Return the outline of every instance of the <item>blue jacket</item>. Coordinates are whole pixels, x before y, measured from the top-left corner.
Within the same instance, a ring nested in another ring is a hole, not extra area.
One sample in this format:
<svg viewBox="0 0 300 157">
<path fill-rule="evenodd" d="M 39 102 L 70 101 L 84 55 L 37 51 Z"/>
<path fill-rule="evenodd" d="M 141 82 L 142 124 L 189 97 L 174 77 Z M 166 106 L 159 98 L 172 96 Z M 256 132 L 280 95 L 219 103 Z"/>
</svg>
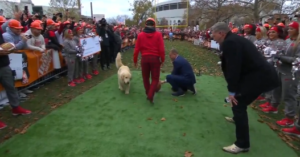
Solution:
<svg viewBox="0 0 300 157">
<path fill-rule="evenodd" d="M 191 83 L 196 83 L 196 79 L 192 68 L 189 62 L 184 58 L 180 56 L 178 56 L 173 62 L 173 68 L 172 75 L 178 75 L 182 76 L 187 79 L 191 81 L 193 82 Z"/>
<path fill-rule="evenodd" d="M 6 31 L 7 32 L 3 33 L 3 38 L 5 42 L 7 42 L 14 43 L 16 47 L 17 50 L 20 50 L 25 48 L 26 46 L 26 42 L 22 40 L 21 36 L 19 35 L 14 34 L 10 29 L 8 26 L 6 29 Z"/>
</svg>

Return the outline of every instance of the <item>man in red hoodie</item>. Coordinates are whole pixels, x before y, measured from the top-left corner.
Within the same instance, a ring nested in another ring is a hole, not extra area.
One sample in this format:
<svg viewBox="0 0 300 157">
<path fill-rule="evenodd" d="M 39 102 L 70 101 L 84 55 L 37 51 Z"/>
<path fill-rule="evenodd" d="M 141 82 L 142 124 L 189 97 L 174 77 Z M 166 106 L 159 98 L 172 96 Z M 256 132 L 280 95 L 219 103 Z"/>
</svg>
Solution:
<svg viewBox="0 0 300 157">
<path fill-rule="evenodd" d="M 153 18 L 149 18 L 145 21 L 146 26 L 143 31 L 138 35 L 135 47 L 133 59 L 134 61 L 135 67 L 137 67 L 138 56 L 140 52 L 142 57 L 141 60 L 141 64 L 143 80 L 144 87 L 146 92 L 147 98 L 151 103 L 153 103 L 153 99 L 154 97 L 155 91 L 159 82 L 160 74 L 160 68 L 163 64 L 165 60 L 165 52 L 163 39 L 161 33 L 156 31 L 155 26 L 156 24 L 154 19 Z M 151 79 L 152 81 L 150 85 L 150 74 L 151 75 Z"/>
</svg>

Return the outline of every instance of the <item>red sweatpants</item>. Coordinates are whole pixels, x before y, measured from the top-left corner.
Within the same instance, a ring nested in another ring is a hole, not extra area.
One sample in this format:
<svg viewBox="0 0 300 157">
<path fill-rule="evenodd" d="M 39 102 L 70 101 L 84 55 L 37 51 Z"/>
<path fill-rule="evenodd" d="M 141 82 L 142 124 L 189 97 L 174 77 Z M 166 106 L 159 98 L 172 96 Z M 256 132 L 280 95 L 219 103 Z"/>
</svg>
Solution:
<svg viewBox="0 0 300 157">
<path fill-rule="evenodd" d="M 141 63 L 142 72 L 143 80 L 144 87 L 147 95 L 148 99 L 153 100 L 153 99 L 155 92 L 156 89 L 159 82 L 160 74 L 160 69 L 161 61 L 160 63 L 160 58 L 161 57 L 148 55 L 149 56 L 142 56 Z M 151 85 L 150 82 L 150 73 L 151 75 Z"/>
</svg>

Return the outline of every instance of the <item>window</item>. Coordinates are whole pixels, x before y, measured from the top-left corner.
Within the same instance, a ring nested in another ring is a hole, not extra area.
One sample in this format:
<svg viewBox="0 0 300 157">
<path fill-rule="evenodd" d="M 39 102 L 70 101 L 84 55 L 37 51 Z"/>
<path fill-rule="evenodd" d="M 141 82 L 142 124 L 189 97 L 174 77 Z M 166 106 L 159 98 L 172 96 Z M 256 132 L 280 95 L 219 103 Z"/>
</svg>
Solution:
<svg viewBox="0 0 300 157">
<path fill-rule="evenodd" d="M 159 6 L 159 11 L 163 11 L 163 7 L 161 6 Z"/>
<path fill-rule="evenodd" d="M 172 25 L 172 20 L 170 20 L 170 25 Z"/>
<path fill-rule="evenodd" d="M 164 9 L 162 10 L 170 10 L 169 3 L 168 5 L 164 5 Z"/>
<path fill-rule="evenodd" d="M 178 9 L 183 9 L 187 8 L 187 2 L 182 2 L 178 3 Z"/>
<path fill-rule="evenodd" d="M 170 5 L 170 10 L 177 9 L 177 3 L 173 3 L 171 4 Z"/>
<path fill-rule="evenodd" d="M 156 7 L 156 12 L 160 11 L 159 10 L 159 7 Z"/>
<path fill-rule="evenodd" d="M 178 20 L 178 24 L 181 24 L 181 20 Z"/>
</svg>

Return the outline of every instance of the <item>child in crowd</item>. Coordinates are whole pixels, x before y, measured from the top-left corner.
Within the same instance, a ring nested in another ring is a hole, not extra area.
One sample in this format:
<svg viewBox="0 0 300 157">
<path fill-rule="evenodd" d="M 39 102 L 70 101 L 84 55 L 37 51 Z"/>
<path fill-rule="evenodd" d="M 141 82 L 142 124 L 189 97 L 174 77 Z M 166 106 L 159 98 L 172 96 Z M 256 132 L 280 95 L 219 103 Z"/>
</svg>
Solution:
<svg viewBox="0 0 300 157">
<path fill-rule="evenodd" d="M 77 56 L 76 60 L 75 77 L 76 78 L 75 81 L 76 83 L 80 83 L 85 82 L 85 79 L 91 79 L 92 77 L 92 75 L 88 74 L 88 62 L 87 60 L 83 60 L 82 56 Z M 80 46 L 80 38 L 84 38 L 83 32 L 83 28 L 82 27 L 78 27 L 75 29 L 75 33 L 74 40 L 76 42 L 77 46 Z"/>
<path fill-rule="evenodd" d="M 41 31 L 44 29 L 41 27 L 41 23 L 37 21 L 33 21 L 30 26 L 30 30 L 29 30 L 24 34 L 28 37 L 27 44 L 27 48 L 31 50 L 42 52 L 46 51 L 44 38 L 41 34 Z"/>
<path fill-rule="evenodd" d="M 64 33 L 64 39 L 63 46 L 64 48 L 65 58 L 67 65 L 68 68 L 67 72 L 68 82 L 68 86 L 73 87 L 77 86 L 76 85 L 75 81 L 74 83 L 75 64 L 77 56 L 77 55 L 79 52 L 77 45 L 77 44 L 73 38 L 73 34 L 72 30 L 68 29 L 66 29 Z"/>
</svg>

